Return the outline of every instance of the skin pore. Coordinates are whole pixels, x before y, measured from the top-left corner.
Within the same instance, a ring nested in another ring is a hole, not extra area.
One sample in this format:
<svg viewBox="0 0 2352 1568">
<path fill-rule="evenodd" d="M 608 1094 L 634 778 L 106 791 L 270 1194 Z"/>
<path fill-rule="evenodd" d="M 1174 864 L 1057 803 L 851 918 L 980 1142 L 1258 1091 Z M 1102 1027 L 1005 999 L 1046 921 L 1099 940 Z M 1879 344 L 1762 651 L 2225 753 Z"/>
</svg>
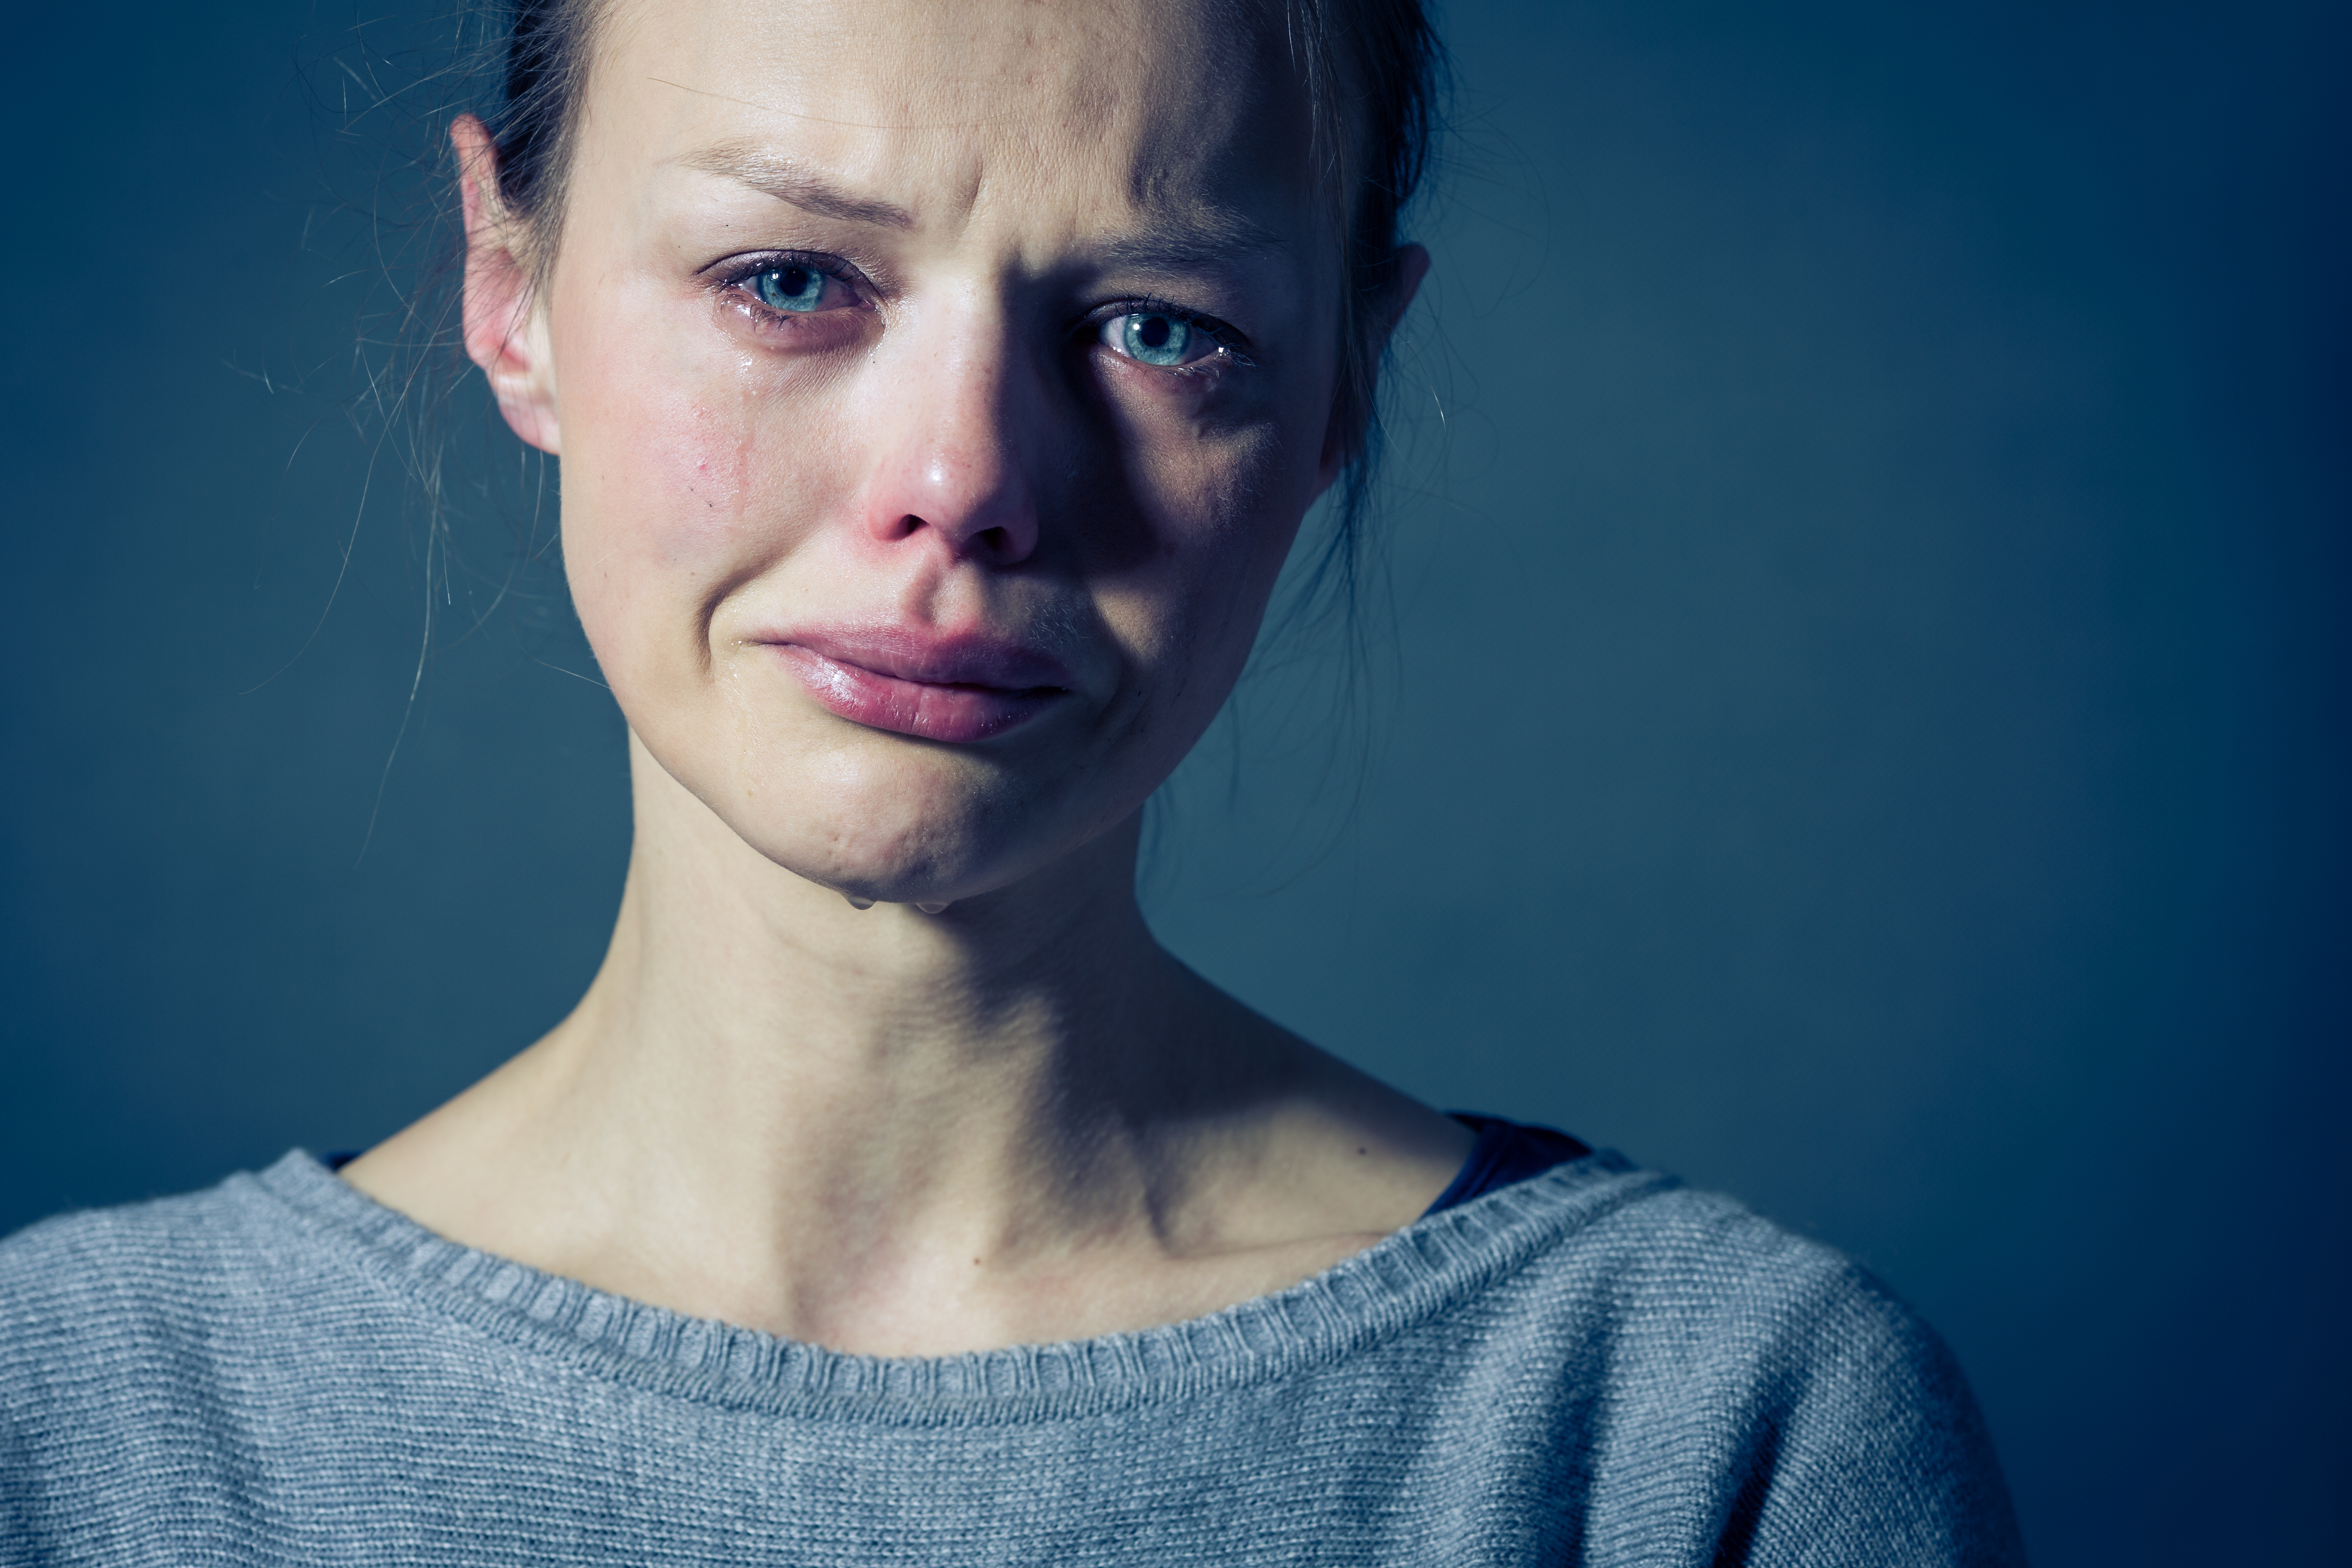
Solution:
<svg viewBox="0 0 2352 1568">
<path fill-rule="evenodd" d="M 1193 1316 L 1298 1282 L 1415 1219 L 1453 1176 L 1472 1142 L 1462 1126 L 1354 1071 L 1210 987 L 1158 948 L 1132 897 L 1139 807 L 1213 719 L 1243 666 L 1304 510 L 1336 477 L 1353 433 L 1332 426 L 1340 260 L 1310 163 L 1307 110 L 1279 37 L 1238 5 L 1143 0 L 887 0 L 848 14 L 734 0 L 617 0 L 602 20 L 552 265 L 497 199 L 495 156 L 477 121 L 457 128 L 467 212 L 467 342 L 518 435 L 562 458 L 564 556 L 581 620 L 630 726 L 636 840 L 611 951 L 575 1013 L 489 1079 L 344 1168 L 357 1187 L 452 1238 L 637 1299 L 854 1352 L 928 1355 L 1133 1330 Z M 1406 254 L 1400 313 L 1426 263 Z"/>
</svg>

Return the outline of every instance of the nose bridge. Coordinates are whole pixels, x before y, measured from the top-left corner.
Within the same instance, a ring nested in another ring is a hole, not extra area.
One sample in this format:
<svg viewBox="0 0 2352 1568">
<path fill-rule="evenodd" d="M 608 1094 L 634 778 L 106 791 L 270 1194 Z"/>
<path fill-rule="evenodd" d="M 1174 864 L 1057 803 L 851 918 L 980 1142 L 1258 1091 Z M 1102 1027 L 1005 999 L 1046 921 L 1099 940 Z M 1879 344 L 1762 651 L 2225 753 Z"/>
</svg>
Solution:
<svg viewBox="0 0 2352 1568">
<path fill-rule="evenodd" d="M 902 324 L 902 340 L 885 370 L 887 411 L 878 422 L 885 433 L 866 493 L 864 522 L 868 535 L 887 544 L 935 542 L 955 556 L 1010 565 L 1030 556 L 1037 544 L 1038 524 L 1028 459 L 1034 435 L 1034 368 L 1027 364 L 1009 311 L 998 301 L 972 297 L 935 306 L 919 320 Z"/>
</svg>

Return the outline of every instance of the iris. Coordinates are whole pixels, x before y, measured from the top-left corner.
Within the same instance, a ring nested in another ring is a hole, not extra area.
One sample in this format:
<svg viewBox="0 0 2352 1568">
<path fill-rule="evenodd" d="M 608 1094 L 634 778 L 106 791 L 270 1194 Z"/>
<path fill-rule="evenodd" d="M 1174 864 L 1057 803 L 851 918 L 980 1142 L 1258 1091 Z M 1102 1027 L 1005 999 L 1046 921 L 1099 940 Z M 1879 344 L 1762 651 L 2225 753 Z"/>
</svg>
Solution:
<svg viewBox="0 0 2352 1568">
<path fill-rule="evenodd" d="M 763 272 L 755 277 L 754 285 L 758 296 L 764 304 L 780 310 L 793 312 L 808 312 L 815 310 L 822 300 L 825 279 L 824 275 L 806 266 L 792 265 Z"/>
<path fill-rule="evenodd" d="M 1121 317 L 1123 351 L 1142 363 L 1159 365 L 1176 365 L 1184 363 L 1188 355 L 1194 329 L 1189 321 L 1164 314 L 1135 314 Z"/>
</svg>

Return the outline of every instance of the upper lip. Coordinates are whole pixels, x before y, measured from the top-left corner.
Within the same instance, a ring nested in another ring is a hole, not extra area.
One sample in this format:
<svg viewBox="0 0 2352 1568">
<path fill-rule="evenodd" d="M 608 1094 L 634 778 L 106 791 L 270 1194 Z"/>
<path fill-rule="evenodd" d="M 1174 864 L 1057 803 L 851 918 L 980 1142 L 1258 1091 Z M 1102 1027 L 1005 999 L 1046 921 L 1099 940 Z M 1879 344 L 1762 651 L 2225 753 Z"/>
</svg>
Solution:
<svg viewBox="0 0 2352 1568">
<path fill-rule="evenodd" d="M 930 685 L 985 688 L 1012 693 L 1068 689 L 1075 683 L 1066 667 L 1051 654 L 1022 642 L 978 629 L 953 633 L 886 625 L 802 628 L 758 637 L 751 640 L 780 646 L 799 646 L 829 659 L 891 678 Z"/>
</svg>

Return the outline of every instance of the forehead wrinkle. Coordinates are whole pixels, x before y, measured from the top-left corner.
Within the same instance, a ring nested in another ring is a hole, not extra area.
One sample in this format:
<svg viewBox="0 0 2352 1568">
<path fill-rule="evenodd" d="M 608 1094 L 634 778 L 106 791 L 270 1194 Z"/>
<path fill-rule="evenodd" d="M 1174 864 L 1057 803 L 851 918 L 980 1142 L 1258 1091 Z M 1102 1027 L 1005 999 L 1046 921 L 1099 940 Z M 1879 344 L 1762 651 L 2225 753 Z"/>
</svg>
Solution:
<svg viewBox="0 0 2352 1568">
<path fill-rule="evenodd" d="M 736 180 L 782 202 L 818 216 L 890 228 L 909 229 L 916 225 L 912 214 L 895 204 L 850 195 L 791 159 L 744 142 L 725 142 L 674 159 L 677 164 Z"/>
</svg>

